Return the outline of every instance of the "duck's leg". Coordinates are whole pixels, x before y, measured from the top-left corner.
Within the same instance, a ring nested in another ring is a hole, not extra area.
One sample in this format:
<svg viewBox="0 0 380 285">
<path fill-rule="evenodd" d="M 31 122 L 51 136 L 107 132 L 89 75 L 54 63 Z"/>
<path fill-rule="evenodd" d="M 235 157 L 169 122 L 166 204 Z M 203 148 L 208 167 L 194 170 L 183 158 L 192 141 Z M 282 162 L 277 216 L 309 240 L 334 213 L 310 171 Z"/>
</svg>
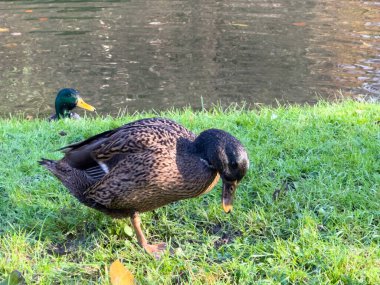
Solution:
<svg viewBox="0 0 380 285">
<path fill-rule="evenodd" d="M 152 255 L 156 258 L 159 259 L 161 255 L 166 248 L 166 244 L 164 243 L 154 244 L 148 244 L 147 240 L 145 237 L 141 228 L 141 220 L 138 212 L 136 212 L 132 215 L 131 219 L 138 241 L 138 242 L 142 248 L 143 247 L 148 253 Z"/>
</svg>

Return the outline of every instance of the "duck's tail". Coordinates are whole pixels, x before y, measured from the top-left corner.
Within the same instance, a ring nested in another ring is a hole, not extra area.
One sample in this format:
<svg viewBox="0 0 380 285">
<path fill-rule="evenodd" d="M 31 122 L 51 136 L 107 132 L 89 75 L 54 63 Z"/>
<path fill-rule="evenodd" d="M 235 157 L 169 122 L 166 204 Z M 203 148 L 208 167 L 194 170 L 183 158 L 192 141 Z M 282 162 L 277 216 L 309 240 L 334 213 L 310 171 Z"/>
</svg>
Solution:
<svg viewBox="0 0 380 285">
<path fill-rule="evenodd" d="M 54 166 L 56 162 L 54 160 L 44 159 L 46 158 L 41 158 L 40 162 L 39 160 L 38 163 L 43 166 L 49 170 L 52 170 L 50 169 L 54 168 Z"/>
<path fill-rule="evenodd" d="M 86 180 L 84 174 L 79 170 L 73 168 L 64 161 L 60 160 L 56 161 L 43 158 L 37 162 L 44 167 L 56 176 L 70 191 L 74 196 L 80 200 L 84 200 L 83 193 L 91 184 L 91 181 Z"/>
</svg>

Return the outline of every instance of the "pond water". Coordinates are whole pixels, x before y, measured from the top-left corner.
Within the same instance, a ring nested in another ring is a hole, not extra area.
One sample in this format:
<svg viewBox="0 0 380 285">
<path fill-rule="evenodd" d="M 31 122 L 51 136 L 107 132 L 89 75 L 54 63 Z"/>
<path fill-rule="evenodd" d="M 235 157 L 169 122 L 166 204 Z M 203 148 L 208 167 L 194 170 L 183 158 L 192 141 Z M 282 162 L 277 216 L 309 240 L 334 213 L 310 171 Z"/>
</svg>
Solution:
<svg viewBox="0 0 380 285">
<path fill-rule="evenodd" d="M 56 91 L 64 86 L 78 89 L 86 101 L 96 107 L 98 114 L 118 114 L 121 110 L 130 112 L 153 109 L 162 110 L 173 107 L 190 106 L 195 109 L 219 104 L 223 106 L 245 102 L 249 106 L 260 104 L 297 103 L 313 103 L 322 98 L 330 98 L 341 92 L 345 96 L 360 96 L 374 101 L 380 99 L 380 1 L 342 0 L 264 0 L 174 1 L 170 0 L 146 1 L 33 1 L 0 1 L 0 86 L 1 94 L 0 117 L 20 112 L 30 116 L 46 115 L 52 112 Z"/>
</svg>

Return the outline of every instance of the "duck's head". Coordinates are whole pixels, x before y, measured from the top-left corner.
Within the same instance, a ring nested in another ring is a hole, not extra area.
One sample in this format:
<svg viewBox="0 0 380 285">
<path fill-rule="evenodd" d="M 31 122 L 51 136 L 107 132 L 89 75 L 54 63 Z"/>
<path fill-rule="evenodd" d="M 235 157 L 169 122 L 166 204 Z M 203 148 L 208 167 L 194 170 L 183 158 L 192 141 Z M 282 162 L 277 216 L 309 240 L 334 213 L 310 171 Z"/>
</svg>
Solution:
<svg viewBox="0 0 380 285">
<path fill-rule="evenodd" d="M 84 102 L 84 100 L 79 96 L 79 92 L 75 89 L 69 88 L 64 88 L 59 91 L 56 98 L 55 103 L 56 116 L 58 119 L 62 118 L 66 118 L 71 116 L 71 112 L 69 112 L 75 108 L 75 107 L 79 107 L 90 111 L 94 111 L 95 109 L 94 107 Z"/>
<path fill-rule="evenodd" d="M 249 167 L 249 161 L 247 153 L 242 144 L 234 137 L 225 131 L 216 129 L 210 129 L 201 133 L 194 142 L 197 151 L 210 167 L 215 169 L 219 174 L 223 182 L 222 197 L 222 205 L 225 212 L 229 213 L 232 209 L 233 200 L 236 189 L 239 183 L 246 174 Z"/>
</svg>

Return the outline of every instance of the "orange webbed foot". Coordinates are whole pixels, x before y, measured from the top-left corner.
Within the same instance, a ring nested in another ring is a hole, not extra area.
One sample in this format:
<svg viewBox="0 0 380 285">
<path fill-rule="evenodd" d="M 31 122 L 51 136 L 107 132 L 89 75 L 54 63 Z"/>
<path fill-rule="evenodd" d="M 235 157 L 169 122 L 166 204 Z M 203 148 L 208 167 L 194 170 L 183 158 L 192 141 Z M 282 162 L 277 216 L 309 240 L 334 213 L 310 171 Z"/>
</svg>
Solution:
<svg viewBox="0 0 380 285">
<path fill-rule="evenodd" d="M 167 247 L 166 243 L 161 243 L 157 244 L 147 244 L 143 245 L 143 247 L 146 251 L 147 252 L 158 260 L 159 259 L 161 258 L 165 251 Z"/>
</svg>

